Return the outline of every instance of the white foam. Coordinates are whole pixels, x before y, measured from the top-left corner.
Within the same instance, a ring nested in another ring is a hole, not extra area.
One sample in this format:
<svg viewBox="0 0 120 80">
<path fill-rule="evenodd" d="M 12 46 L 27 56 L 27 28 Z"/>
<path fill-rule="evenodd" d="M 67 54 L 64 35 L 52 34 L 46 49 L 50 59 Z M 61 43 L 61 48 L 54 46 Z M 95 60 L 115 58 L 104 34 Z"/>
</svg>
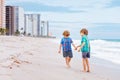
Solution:
<svg viewBox="0 0 120 80">
<path fill-rule="evenodd" d="M 95 57 L 110 61 L 114 63 L 120 64 L 120 42 L 116 42 L 101 40 L 92 40 L 91 42 L 90 40 L 91 50 L 91 55 Z M 79 40 L 73 40 L 75 45 L 79 45 L 81 41 Z M 58 39 L 53 42 L 60 43 L 59 41 L 61 40 L 59 39 Z"/>
<path fill-rule="evenodd" d="M 120 64 L 120 57 L 119 59 L 120 53 L 120 42 L 116 42 L 101 40 L 95 40 L 91 41 L 91 52 L 95 54 L 92 54 L 93 56 L 107 60 L 115 63 Z"/>
</svg>

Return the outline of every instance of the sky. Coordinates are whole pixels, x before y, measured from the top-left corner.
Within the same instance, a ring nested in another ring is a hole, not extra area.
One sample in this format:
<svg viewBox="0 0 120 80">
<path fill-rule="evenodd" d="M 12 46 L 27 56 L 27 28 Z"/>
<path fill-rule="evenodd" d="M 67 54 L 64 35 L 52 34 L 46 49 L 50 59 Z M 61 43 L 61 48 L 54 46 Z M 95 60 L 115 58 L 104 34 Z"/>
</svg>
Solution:
<svg viewBox="0 0 120 80">
<path fill-rule="evenodd" d="M 89 31 L 89 38 L 94 39 L 120 39 L 120 0 L 6 0 L 6 5 L 11 5 L 23 7 L 25 11 L 25 13 L 40 13 L 41 15 L 41 19 L 44 20 L 48 20 L 50 23 L 50 32 L 54 35 L 58 37 L 62 37 L 62 35 L 61 35 L 64 30 L 69 30 L 71 33 L 71 37 L 76 38 L 76 37 L 80 38 L 79 31 L 80 33 L 80 29 L 85 28 L 87 28 Z"/>
</svg>

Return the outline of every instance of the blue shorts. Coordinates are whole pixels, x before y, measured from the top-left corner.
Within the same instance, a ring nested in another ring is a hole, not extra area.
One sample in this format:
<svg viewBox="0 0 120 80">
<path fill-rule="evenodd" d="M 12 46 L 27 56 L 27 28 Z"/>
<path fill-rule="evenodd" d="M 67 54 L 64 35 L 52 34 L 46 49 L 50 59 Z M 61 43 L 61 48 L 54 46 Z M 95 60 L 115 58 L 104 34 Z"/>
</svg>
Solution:
<svg viewBox="0 0 120 80">
<path fill-rule="evenodd" d="M 63 51 L 63 57 L 68 57 L 72 58 L 73 56 L 72 51 Z"/>
<path fill-rule="evenodd" d="M 82 52 L 82 58 L 90 58 L 90 52 Z"/>
</svg>

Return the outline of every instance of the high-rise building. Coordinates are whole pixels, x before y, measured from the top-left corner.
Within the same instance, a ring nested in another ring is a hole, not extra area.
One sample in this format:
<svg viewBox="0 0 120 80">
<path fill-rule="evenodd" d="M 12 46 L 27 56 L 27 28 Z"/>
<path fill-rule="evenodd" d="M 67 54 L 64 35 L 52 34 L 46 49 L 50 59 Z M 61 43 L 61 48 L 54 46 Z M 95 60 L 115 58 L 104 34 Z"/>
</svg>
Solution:
<svg viewBox="0 0 120 80">
<path fill-rule="evenodd" d="M 33 36 L 41 36 L 40 31 L 40 14 L 26 14 L 24 15 L 25 19 L 25 31 L 26 35 Z"/>
<path fill-rule="evenodd" d="M 49 21 L 41 21 L 41 36 L 49 36 Z"/>
<path fill-rule="evenodd" d="M 6 6 L 6 27 L 7 31 L 6 34 L 9 35 L 14 35 L 18 30 L 20 33 L 24 33 L 24 12 L 23 8 L 16 6 Z"/>
<path fill-rule="evenodd" d="M 0 0 L 0 28 L 5 28 L 5 0 Z"/>
<path fill-rule="evenodd" d="M 15 17 L 16 29 L 17 30 L 21 33 L 24 33 L 24 9 L 20 7 L 16 6 L 15 7 Z"/>
<path fill-rule="evenodd" d="M 6 34 L 9 35 L 14 35 L 16 30 L 15 19 L 15 13 L 14 15 L 15 11 L 15 10 L 13 6 L 6 6 Z"/>
</svg>

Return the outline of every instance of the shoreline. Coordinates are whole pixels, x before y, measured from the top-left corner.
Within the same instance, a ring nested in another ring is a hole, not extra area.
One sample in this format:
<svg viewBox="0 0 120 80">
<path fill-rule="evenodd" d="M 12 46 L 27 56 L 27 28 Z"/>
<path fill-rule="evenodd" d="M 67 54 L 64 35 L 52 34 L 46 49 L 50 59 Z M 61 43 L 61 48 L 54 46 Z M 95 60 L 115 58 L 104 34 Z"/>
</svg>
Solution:
<svg viewBox="0 0 120 80">
<path fill-rule="evenodd" d="M 103 58 L 95 57 L 95 56 L 92 56 L 92 53 L 90 59 L 89 59 L 92 64 L 99 65 L 99 66 L 109 67 L 109 68 L 114 68 L 115 69 L 117 68 L 117 69 L 120 69 L 119 67 L 120 67 L 120 64 L 115 63 L 108 60 L 102 59 Z M 74 54 L 74 58 L 81 59 L 82 60 L 82 57 L 81 56 L 82 56 L 80 52 L 73 51 Z M 111 64 L 110 66 L 109 64 Z M 109 66 L 108 65 L 109 65 Z"/>
<path fill-rule="evenodd" d="M 113 66 L 118 66 L 119 67 L 120 65 L 116 65 L 102 59 L 91 57 L 90 61 L 91 71 L 90 73 L 86 73 L 79 71 L 82 69 L 82 65 L 81 54 L 74 52 L 74 56 L 71 62 L 71 68 L 69 69 L 68 70 L 65 66 L 65 62 L 63 57 L 62 54 L 58 54 L 57 52 L 58 48 L 58 44 L 53 41 L 55 39 L 41 38 L 17 37 L 11 36 L 13 37 L 6 37 L 0 36 L 0 46 L 1 50 L 0 51 L 1 59 L 4 55 L 6 57 L 7 54 L 14 55 L 21 53 L 21 55 L 17 57 L 16 57 L 12 60 L 10 58 L 6 64 L 11 64 L 9 61 L 12 61 L 15 63 L 10 67 L 12 67 L 11 69 L 7 67 L 2 67 L 0 64 L 0 71 L 1 69 L 0 76 L 0 80 L 49 80 L 68 80 L 66 79 L 72 80 L 76 79 L 76 78 L 80 80 L 116 80 L 120 78 L 119 76 L 120 72 L 120 68 L 117 68 Z M 108 66 L 104 66 L 101 64 L 104 64 Z M 109 67 L 112 66 L 114 67 Z M 9 51 L 6 51 L 7 50 Z M 100 64 L 102 65 L 99 65 Z"/>
</svg>

